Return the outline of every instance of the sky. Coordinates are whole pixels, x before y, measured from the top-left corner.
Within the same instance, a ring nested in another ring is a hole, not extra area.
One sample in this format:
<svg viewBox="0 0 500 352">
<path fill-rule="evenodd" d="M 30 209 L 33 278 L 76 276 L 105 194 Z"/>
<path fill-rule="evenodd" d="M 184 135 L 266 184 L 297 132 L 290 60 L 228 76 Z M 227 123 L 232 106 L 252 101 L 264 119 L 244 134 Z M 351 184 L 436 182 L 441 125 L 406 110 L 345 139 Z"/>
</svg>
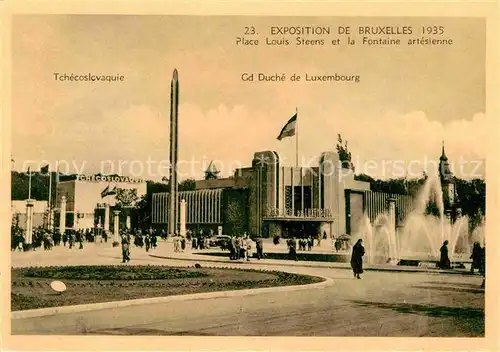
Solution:
<svg viewBox="0 0 500 352">
<path fill-rule="evenodd" d="M 223 176 L 232 174 L 235 168 L 250 166 L 255 151 L 276 150 L 285 164 L 292 165 L 295 161 L 295 138 L 276 139 L 283 125 L 298 110 L 299 159 L 302 165 L 314 166 L 321 152 L 335 149 L 338 133 L 347 141 L 357 171 L 381 178 L 399 177 L 408 172 L 417 177 L 439 159 L 443 140 L 455 173 L 459 177 L 483 176 L 488 131 L 485 110 L 485 25 L 481 19 L 463 18 L 283 17 L 213 16 L 58 15 L 16 15 L 12 23 L 12 153 L 17 171 L 47 162 L 54 166 L 59 160 L 61 172 L 91 174 L 99 172 L 137 176 L 157 180 L 166 174 L 169 152 L 170 85 L 173 71 L 177 67 L 180 82 L 179 139 L 180 178 L 200 178 L 211 159 L 215 160 Z M 446 36 L 455 42 L 449 46 L 412 46 L 382 47 L 365 45 L 309 47 L 236 46 L 236 36 L 243 36 L 244 26 L 254 26 L 262 43 L 270 34 L 270 26 L 315 25 L 331 26 L 334 39 L 337 26 L 412 26 L 415 30 L 428 25 L 444 26 Z M 360 83 L 316 82 L 245 82 L 240 78 L 244 72 L 287 75 L 324 74 L 360 75 Z M 55 80 L 54 73 L 110 75 L 123 75 L 125 80 L 118 82 L 63 82 Z M 405 165 L 396 171 L 395 163 Z"/>
</svg>

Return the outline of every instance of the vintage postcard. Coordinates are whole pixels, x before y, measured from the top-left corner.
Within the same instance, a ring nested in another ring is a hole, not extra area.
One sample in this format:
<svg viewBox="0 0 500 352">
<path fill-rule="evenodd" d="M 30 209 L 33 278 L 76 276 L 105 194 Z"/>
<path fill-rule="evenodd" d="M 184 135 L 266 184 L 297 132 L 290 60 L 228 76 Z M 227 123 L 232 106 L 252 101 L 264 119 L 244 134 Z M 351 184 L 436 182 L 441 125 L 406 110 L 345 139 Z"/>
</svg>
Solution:
<svg viewBox="0 0 500 352">
<path fill-rule="evenodd" d="M 112 3 L 24 2 L 4 4 L 4 56 L 5 96 L 3 167 L 5 203 L 3 258 L 5 342 L 6 349 L 235 349 L 400 349 L 495 349 L 497 283 L 485 272 L 495 270 L 498 154 L 497 88 L 498 76 L 495 2 L 442 4 L 310 3 L 176 3 L 120 2 Z"/>
</svg>

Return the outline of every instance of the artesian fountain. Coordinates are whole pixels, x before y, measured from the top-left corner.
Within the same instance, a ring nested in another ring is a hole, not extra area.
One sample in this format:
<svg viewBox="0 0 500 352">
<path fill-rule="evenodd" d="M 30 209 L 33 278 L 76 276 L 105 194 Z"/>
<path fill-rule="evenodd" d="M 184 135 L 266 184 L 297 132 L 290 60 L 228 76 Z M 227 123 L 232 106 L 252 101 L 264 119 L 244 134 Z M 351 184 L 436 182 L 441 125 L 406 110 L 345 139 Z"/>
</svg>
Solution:
<svg viewBox="0 0 500 352">
<path fill-rule="evenodd" d="M 448 240 L 449 257 L 452 262 L 468 262 L 473 242 L 479 242 L 483 247 L 484 243 L 484 217 L 479 225 L 469 234 L 468 216 L 460 216 L 453 222 L 446 213 L 443 200 L 443 194 L 440 179 L 436 178 L 428 178 L 418 195 L 413 211 L 409 214 L 402 227 L 396 228 L 395 215 L 395 205 L 394 200 L 389 199 L 387 211 L 378 215 L 372 224 L 368 216 L 364 215 L 357 237 L 363 239 L 368 263 L 372 264 L 389 262 L 395 264 L 401 263 L 401 261 L 422 263 L 437 262 L 440 257 L 440 248 L 444 241 Z M 439 210 L 439 216 L 425 214 L 426 206 L 431 199 L 435 202 Z"/>
<path fill-rule="evenodd" d="M 434 263 L 440 259 L 440 249 L 444 241 L 448 240 L 448 250 L 450 262 L 468 262 L 474 241 L 484 247 L 484 216 L 479 225 L 469 234 L 469 220 L 467 216 L 461 216 L 461 212 L 455 203 L 455 181 L 445 152 L 443 143 L 439 166 L 439 173 L 434 177 L 428 177 L 415 200 L 412 211 L 406 218 L 404 224 L 398 228 L 396 224 L 395 213 L 395 199 L 388 199 L 387 211 L 378 215 L 372 224 L 368 216 L 364 216 L 357 235 L 364 240 L 368 263 L 385 263 L 389 262 L 394 264 L 411 263 Z M 426 214 L 426 208 L 430 201 L 436 204 L 438 211 L 437 216 Z"/>
</svg>

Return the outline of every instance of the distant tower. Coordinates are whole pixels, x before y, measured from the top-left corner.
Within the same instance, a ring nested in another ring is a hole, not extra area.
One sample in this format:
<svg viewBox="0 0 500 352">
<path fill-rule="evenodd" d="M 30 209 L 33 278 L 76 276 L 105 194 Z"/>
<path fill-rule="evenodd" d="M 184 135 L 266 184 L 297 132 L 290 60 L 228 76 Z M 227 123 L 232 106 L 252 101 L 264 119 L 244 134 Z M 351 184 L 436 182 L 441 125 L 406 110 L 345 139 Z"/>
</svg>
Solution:
<svg viewBox="0 0 500 352">
<path fill-rule="evenodd" d="M 211 161 L 205 172 L 205 180 L 218 179 L 219 176 L 218 176 L 220 172 L 215 165 L 216 164 L 212 161 Z"/>
<path fill-rule="evenodd" d="M 452 209 L 455 203 L 455 184 L 454 177 L 451 171 L 447 156 L 446 157 L 444 146 L 444 142 L 443 140 L 442 149 L 442 153 L 440 158 L 439 169 L 439 176 L 441 181 L 441 185 L 443 194 L 443 201 L 446 209 Z"/>
<path fill-rule="evenodd" d="M 178 149 L 178 112 L 179 90 L 178 73 L 176 69 L 174 69 L 171 85 L 171 98 L 170 121 L 170 180 L 169 203 L 168 230 L 171 235 L 177 234 L 178 208 L 178 181 L 177 177 Z"/>
</svg>

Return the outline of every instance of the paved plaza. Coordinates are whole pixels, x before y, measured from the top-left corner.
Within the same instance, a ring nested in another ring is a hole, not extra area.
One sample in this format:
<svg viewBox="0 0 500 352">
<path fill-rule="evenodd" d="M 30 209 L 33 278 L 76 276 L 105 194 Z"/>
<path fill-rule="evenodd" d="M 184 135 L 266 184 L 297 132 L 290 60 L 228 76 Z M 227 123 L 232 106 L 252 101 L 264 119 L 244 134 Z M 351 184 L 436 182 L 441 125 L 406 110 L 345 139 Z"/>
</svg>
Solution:
<svg viewBox="0 0 500 352">
<path fill-rule="evenodd" d="M 145 335 L 250 336 L 450 336 L 476 337 L 484 336 L 484 289 L 480 289 L 482 277 L 475 275 L 440 273 L 435 270 L 414 272 L 367 270 L 360 280 L 355 280 L 345 264 L 278 261 L 274 260 L 252 261 L 248 263 L 223 262 L 226 260 L 191 254 L 189 250 L 184 253 L 173 253 L 171 243 L 160 241 L 158 248 L 148 253 L 143 249 L 132 247 L 131 264 L 184 266 L 192 266 L 196 263 L 206 266 L 219 267 L 240 267 L 256 269 L 278 270 L 333 278 L 334 284 L 320 289 L 314 288 L 289 292 L 281 288 L 268 292 L 249 296 L 202 299 L 149 304 L 125 307 L 11 320 L 13 334 Z M 83 250 L 56 247 L 51 251 L 39 251 L 27 253 L 12 252 L 12 267 L 29 266 L 119 264 L 121 257 L 121 248 L 112 248 L 110 242 L 106 244 L 87 244 Z"/>
</svg>

